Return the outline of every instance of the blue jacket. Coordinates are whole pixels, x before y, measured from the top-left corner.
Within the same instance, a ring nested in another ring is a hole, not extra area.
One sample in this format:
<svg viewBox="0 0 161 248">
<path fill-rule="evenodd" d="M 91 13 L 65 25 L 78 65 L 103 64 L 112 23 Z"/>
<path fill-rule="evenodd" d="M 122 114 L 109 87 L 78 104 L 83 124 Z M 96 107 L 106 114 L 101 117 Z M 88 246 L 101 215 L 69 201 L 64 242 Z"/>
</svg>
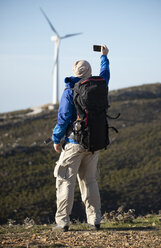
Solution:
<svg viewBox="0 0 161 248">
<path fill-rule="evenodd" d="M 52 137 L 53 141 L 55 144 L 59 144 L 61 140 L 64 136 L 67 128 L 68 127 L 76 120 L 77 116 L 76 110 L 73 101 L 73 92 L 72 88 L 74 87 L 75 83 L 76 83 L 82 78 L 74 77 L 69 77 L 65 78 L 65 84 L 66 88 L 63 93 L 61 99 L 58 114 L 58 118 L 57 123 L 53 131 L 53 135 Z M 99 76 L 100 76 L 106 80 L 108 87 L 109 80 L 110 78 L 109 61 L 106 55 L 102 55 L 101 58 L 101 65 L 100 72 Z M 65 141 L 71 143 L 76 143 L 73 139 L 69 139 L 66 137 L 65 136 Z"/>
</svg>

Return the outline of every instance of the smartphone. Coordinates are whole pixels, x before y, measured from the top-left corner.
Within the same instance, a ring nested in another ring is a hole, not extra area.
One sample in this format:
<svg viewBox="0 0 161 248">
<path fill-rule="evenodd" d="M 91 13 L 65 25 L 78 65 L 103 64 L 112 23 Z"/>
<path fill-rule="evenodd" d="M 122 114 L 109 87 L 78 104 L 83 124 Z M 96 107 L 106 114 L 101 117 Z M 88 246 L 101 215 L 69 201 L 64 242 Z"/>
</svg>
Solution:
<svg viewBox="0 0 161 248">
<path fill-rule="evenodd" d="M 100 52 L 101 50 L 101 46 L 99 45 L 93 45 L 93 51 Z"/>
</svg>

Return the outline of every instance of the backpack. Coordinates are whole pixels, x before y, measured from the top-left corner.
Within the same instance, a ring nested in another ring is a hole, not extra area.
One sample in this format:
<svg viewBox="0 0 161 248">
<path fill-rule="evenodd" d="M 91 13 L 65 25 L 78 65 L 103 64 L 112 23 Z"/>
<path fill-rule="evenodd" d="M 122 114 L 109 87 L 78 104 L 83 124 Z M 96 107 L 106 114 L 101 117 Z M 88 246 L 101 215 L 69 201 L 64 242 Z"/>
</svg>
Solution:
<svg viewBox="0 0 161 248">
<path fill-rule="evenodd" d="M 74 136 L 75 140 L 85 148 L 92 152 L 105 148 L 105 150 L 109 142 L 109 128 L 107 119 L 108 99 L 108 89 L 106 81 L 101 77 L 97 76 L 93 76 L 85 80 L 81 80 L 75 84 L 74 89 L 73 99 L 74 103 L 77 113 L 77 120 L 73 124 L 73 128 Z"/>
</svg>

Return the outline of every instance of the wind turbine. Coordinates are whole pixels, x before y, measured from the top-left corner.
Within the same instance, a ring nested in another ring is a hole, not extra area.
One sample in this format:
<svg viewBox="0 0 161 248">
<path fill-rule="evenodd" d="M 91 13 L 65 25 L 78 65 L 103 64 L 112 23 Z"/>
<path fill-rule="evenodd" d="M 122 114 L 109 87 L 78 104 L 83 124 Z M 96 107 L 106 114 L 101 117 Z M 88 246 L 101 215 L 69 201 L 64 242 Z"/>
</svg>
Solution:
<svg viewBox="0 0 161 248">
<path fill-rule="evenodd" d="M 49 19 L 41 7 L 40 9 L 41 11 L 48 23 L 52 30 L 55 34 L 55 35 L 51 37 L 51 41 L 54 41 L 55 43 L 55 49 L 54 60 L 53 77 L 53 97 L 52 104 L 54 105 L 58 103 L 58 94 L 59 88 L 58 90 L 59 84 L 59 48 L 61 39 L 63 39 L 78 35 L 83 34 L 81 33 L 68 34 L 64 36 L 60 36 L 54 27 Z"/>
</svg>

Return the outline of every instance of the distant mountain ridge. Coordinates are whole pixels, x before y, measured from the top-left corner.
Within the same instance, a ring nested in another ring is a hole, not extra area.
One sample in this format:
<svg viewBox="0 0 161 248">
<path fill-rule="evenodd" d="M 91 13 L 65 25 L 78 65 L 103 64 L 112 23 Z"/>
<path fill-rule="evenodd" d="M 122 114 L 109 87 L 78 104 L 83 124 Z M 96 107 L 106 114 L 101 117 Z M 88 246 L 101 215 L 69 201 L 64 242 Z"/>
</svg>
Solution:
<svg viewBox="0 0 161 248">
<path fill-rule="evenodd" d="M 161 176 L 161 83 L 156 83 L 117 90 L 109 92 L 110 103 L 109 114 L 114 114 L 121 113 L 119 120 L 109 120 L 111 126 L 115 126 L 119 131 L 118 136 L 110 130 L 110 137 L 111 143 L 106 150 L 101 150 L 98 165 L 100 169 L 100 173 L 99 184 L 102 202 L 102 213 L 117 209 L 121 204 L 128 208 L 135 208 L 137 214 L 144 214 L 152 211 L 157 213 L 161 208 L 160 196 L 161 194 L 161 184 L 160 180 Z M 44 140 L 50 136 L 57 120 L 58 105 L 54 110 L 49 109 L 48 104 L 43 106 L 38 107 L 39 111 L 33 113 L 33 109 L 28 109 L 0 114 L 0 216 L 0 223 L 6 223 L 8 219 L 12 219 L 21 224 L 26 217 L 34 219 L 38 223 L 48 223 L 54 221 L 54 214 L 56 210 L 56 201 L 55 194 L 56 188 L 53 176 L 53 170 L 59 155 L 54 152 L 52 145 L 45 145 Z M 85 216 L 77 184 L 75 195 L 75 202 L 71 218 L 84 220 Z"/>
<path fill-rule="evenodd" d="M 110 102 L 116 101 L 140 99 L 145 99 L 160 98 L 161 96 L 161 83 L 157 83 L 153 84 L 147 84 L 139 86 L 129 87 L 131 88 L 125 88 L 117 90 L 110 91 L 109 96 Z"/>
</svg>

